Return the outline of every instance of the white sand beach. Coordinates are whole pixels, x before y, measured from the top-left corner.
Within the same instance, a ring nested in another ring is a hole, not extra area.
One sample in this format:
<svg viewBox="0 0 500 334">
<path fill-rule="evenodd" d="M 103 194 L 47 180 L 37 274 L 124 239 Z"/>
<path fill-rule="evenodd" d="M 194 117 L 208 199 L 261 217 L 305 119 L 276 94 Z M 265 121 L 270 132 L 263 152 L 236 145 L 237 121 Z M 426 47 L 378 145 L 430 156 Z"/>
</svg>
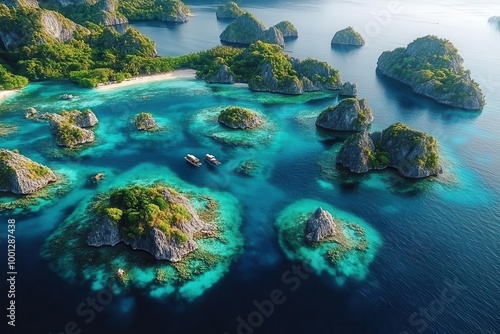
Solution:
<svg viewBox="0 0 500 334">
<path fill-rule="evenodd" d="M 98 86 L 96 89 L 101 90 L 107 90 L 140 84 L 153 82 L 154 81 L 161 81 L 170 79 L 183 78 L 195 78 L 196 71 L 191 69 L 184 69 L 182 70 L 178 70 L 171 72 L 167 73 L 157 74 L 146 76 L 140 76 L 131 78 L 119 83 L 103 84 Z"/>
<path fill-rule="evenodd" d="M 0 101 L 2 101 L 13 95 L 21 91 L 19 90 L 3 90 L 5 91 L 0 91 Z"/>
</svg>

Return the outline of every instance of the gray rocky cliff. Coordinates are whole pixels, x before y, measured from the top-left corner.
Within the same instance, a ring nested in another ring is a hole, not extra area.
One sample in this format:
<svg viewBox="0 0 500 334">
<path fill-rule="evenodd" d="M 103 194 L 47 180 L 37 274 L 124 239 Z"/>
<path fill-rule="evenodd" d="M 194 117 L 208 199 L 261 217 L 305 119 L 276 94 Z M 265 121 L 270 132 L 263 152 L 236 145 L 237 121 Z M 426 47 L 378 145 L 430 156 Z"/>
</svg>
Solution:
<svg viewBox="0 0 500 334">
<path fill-rule="evenodd" d="M 93 131 L 84 129 L 77 125 L 74 119 L 70 116 L 64 116 L 57 114 L 44 114 L 43 118 L 49 120 L 50 129 L 54 136 L 57 145 L 72 148 L 76 146 L 88 143 L 94 142 L 95 138 Z"/>
<path fill-rule="evenodd" d="M 22 7 L 20 6 L 26 7 L 30 7 L 39 8 L 39 4 L 37 0 L 5 0 L 0 2 L 3 3 L 7 6 L 10 7 Z"/>
<path fill-rule="evenodd" d="M 142 113 L 138 115 L 137 114 L 135 121 L 135 125 L 138 130 L 147 131 L 152 129 L 156 127 L 156 121 L 153 116 L 152 114 L 146 113 Z"/>
<path fill-rule="evenodd" d="M 271 27 L 263 33 L 261 39 L 262 41 L 267 43 L 276 44 L 282 47 L 284 46 L 284 39 L 283 35 L 280 30 L 275 27 Z"/>
<path fill-rule="evenodd" d="M 80 30 L 88 33 L 87 29 L 65 18 L 61 15 L 55 12 L 43 10 L 40 18 L 43 32 L 52 37 L 59 42 L 67 42 L 73 39 L 74 35 L 77 30 Z"/>
<path fill-rule="evenodd" d="M 6 149 L 0 149 L 0 192 L 11 192 L 15 194 L 32 194 L 48 185 L 48 184 L 57 180 L 57 177 L 54 172 L 47 167 L 37 163 L 19 154 Z"/>
<path fill-rule="evenodd" d="M 342 99 L 337 106 L 329 107 L 322 112 L 318 117 L 316 121 L 317 126 L 331 130 L 342 131 L 359 131 L 357 132 L 365 131 L 373 121 L 373 114 L 371 110 L 364 99 L 358 100 L 354 98 Z"/>
<path fill-rule="evenodd" d="M 318 242 L 333 236 L 335 235 L 337 229 L 337 225 L 334 219 L 329 212 L 322 209 L 323 208 L 318 208 L 310 218 L 306 222 L 306 239 L 310 242 Z"/>
<path fill-rule="evenodd" d="M 96 116 L 93 112 L 92 110 L 88 109 L 86 110 L 78 113 L 75 117 L 76 125 L 82 128 L 85 128 L 92 127 L 98 124 L 98 120 Z"/>
<path fill-rule="evenodd" d="M 290 39 L 299 37 L 298 36 L 298 32 L 294 25 L 291 22 L 287 21 L 282 21 L 280 22 L 274 26 L 275 28 L 279 29 L 285 39 Z"/>
<path fill-rule="evenodd" d="M 336 159 L 336 162 L 356 173 L 363 173 L 367 172 L 373 168 L 370 157 L 371 152 L 375 151 L 375 146 L 368 132 L 363 132 L 365 133 L 356 134 L 348 138 L 344 143 L 340 150 Z"/>
<path fill-rule="evenodd" d="M 440 161 L 437 140 L 433 137 L 419 131 L 414 130 L 403 124 L 399 123 L 395 123 L 383 131 L 370 134 L 367 132 L 349 137 L 343 145 L 337 157 L 337 163 L 341 164 L 356 173 L 363 173 L 373 169 L 383 169 L 389 167 L 397 169 L 402 176 L 410 178 L 422 178 L 443 173 L 443 169 Z"/>
<path fill-rule="evenodd" d="M 458 108 L 474 110 L 481 110 L 485 103 L 485 98 L 478 85 L 472 79 L 468 70 L 464 70 L 463 65 L 464 61 L 452 43 L 444 39 L 440 39 L 435 36 L 427 36 L 416 39 L 405 48 L 398 48 L 392 51 L 386 51 L 381 54 L 377 62 L 377 69 L 384 75 L 409 85 L 415 93 L 426 96 L 440 103 Z M 413 65 L 403 71 L 399 65 L 403 62 Z"/>
<path fill-rule="evenodd" d="M 356 83 L 344 82 L 340 88 L 339 93 L 339 95 L 344 96 L 353 97 L 357 96 L 358 92 Z"/>
<path fill-rule="evenodd" d="M 366 43 L 365 42 L 361 35 L 357 32 L 351 27 L 349 27 L 335 33 L 331 41 L 331 44 L 336 45 L 361 46 L 362 46 Z"/>
<path fill-rule="evenodd" d="M 216 226 L 202 221 L 187 198 L 166 188 L 162 193 L 167 203 L 173 203 L 182 205 L 191 216 L 190 220 L 184 221 L 174 226 L 183 232 L 189 239 L 183 242 L 177 240 L 172 236 L 168 236 L 160 230 L 155 227 L 151 228 L 144 236 L 138 236 L 134 238 L 128 238 L 123 236 L 120 232 L 118 227 L 105 215 L 99 218 L 97 222 L 92 225 L 90 232 L 87 238 L 87 243 L 91 246 L 101 246 L 108 245 L 113 246 L 121 242 L 131 246 L 134 249 L 138 249 L 146 251 L 152 254 L 157 260 L 167 260 L 171 262 L 179 262 L 185 256 L 198 248 L 198 245 L 194 239 L 195 236 L 214 236 L 217 230 Z"/>
<path fill-rule="evenodd" d="M 222 64 L 217 71 L 214 76 L 204 78 L 206 82 L 211 83 L 220 83 L 231 84 L 235 83 L 235 80 L 234 75 L 228 66 L 224 64 Z"/>
</svg>

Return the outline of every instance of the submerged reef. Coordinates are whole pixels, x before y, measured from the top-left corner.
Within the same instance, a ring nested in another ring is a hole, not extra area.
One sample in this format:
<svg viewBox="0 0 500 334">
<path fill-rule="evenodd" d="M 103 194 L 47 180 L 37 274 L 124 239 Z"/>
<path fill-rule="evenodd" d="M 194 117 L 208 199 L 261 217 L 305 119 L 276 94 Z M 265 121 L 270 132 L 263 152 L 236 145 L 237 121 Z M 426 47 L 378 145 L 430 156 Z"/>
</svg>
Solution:
<svg viewBox="0 0 500 334">
<path fill-rule="evenodd" d="M 309 199 L 305 199 L 294 203 L 283 210 L 278 217 L 276 223 L 278 228 L 279 240 L 280 245 L 289 259 L 307 263 L 318 274 L 325 272 L 335 277 L 338 283 L 343 283 L 346 278 L 361 280 L 367 275 L 369 265 L 373 260 L 378 249 L 381 245 L 381 239 L 377 232 L 361 219 L 344 211 L 339 210 L 328 204 Z"/>
<path fill-rule="evenodd" d="M 201 110 L 192 117 L 190 127 L 192 133 L 197 133 L 227 145 L 253 147 L 268 144 L 273 140 L 275 131 L 273 124 L 267 121 L 265 117 L 257 111 L 253 111 L 243 114 L 243 121 L 238 112 L 236 117 L 231 118 L 230 116 L 234 116 L 232 112 L 223 113 L 224 110 L 232 110 L 231 108 L 223 107 L 215 107 Z M 246 110 L 241 107 L 236 110 Z M 258 126 L 254 128 L 247 128 L 250 126 Z M 231 128 L 229 124 L 233 125 Z"/>
<path fill-rule="evenodd" d="M 227 271 L 234 258 L 240 253 L 243 243 L 239 229 L 241 222 L 240 206 L 234 196 L 206 189 L 202 189 L 186 184 L 169 171 L 153 165 L 140 165 L 114 182 L 109 191 L 83 201 L 46 241 L 42 249 L 42 256 L 50 262 L 52 269 L 64 278 L 73 282 L 91 282 L 94 290 L 110 285 L 115 293 L 119 293 L 131 287 L 147 290 L 152 297 L 162 298 L 168 295 L 177 294 L 188 300 L 194 299 L 219 280 Z M 154 175 L 159 178 L 144 180 L 144 175 Z M 133 249 L 149 250 L 153 254 Z M 149 244 L 150 248 L 141 246 Z"/>
</svg>

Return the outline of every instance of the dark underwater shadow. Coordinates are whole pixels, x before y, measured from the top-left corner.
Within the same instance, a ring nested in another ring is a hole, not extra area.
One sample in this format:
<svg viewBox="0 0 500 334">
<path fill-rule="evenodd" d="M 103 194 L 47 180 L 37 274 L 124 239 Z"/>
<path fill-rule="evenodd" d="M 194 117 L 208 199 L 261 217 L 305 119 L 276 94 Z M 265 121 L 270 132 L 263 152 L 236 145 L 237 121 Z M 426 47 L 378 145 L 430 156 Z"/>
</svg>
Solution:
<svg viewBox="0 0 500 334">
<path fill-rule="evenodd" d="M 336 44 L 331 44 L 331 50 L 333 50 L 335 52 L 346 55 L 353 54 L 360 50 L 363 47 L 361 46 L 348 45 Z"/>
<path fill-rule="evenodd" d="M 413 92 L 410 86 L 399 81 L 391 78 L 385 75 L 377 68 L 376 71 L 376 77 L 377 81 L 384 90 L 386 97 L 391 100 L 396 101 L 400 112 L 422 110 L 427 110 L 425 111 L 441 116 L 439 118 L 447 122 L 460 122 L 464 120 L 472 120 L 476 118 L 481 114 L 482 110 L 468 110 L 444 105 L 428 97 Z"/>
</svg>

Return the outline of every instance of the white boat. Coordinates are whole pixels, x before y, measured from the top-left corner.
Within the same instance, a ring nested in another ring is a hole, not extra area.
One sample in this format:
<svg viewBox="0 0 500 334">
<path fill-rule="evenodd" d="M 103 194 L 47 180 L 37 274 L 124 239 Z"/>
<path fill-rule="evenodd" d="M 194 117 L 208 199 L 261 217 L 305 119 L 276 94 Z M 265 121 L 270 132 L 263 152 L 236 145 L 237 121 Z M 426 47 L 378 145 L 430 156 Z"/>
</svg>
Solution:
<svg viewBox="0 0 500 334">
<path fill-rule="evenodd" d="M 186 161 L 187 161 L 195 166 L 200 167 L 202 165 L 199 159 L 193 155 L 189 154 L 188 154 L 184 157 Z"/>
<path fill-rule="evenodd" d="M 210 154 L 206 154 L 205 156 L 205 160 L 209 162 L 212 165 L 216 166 L 221 164 L 216 158 L 215 156 Z"/>
</svg>

